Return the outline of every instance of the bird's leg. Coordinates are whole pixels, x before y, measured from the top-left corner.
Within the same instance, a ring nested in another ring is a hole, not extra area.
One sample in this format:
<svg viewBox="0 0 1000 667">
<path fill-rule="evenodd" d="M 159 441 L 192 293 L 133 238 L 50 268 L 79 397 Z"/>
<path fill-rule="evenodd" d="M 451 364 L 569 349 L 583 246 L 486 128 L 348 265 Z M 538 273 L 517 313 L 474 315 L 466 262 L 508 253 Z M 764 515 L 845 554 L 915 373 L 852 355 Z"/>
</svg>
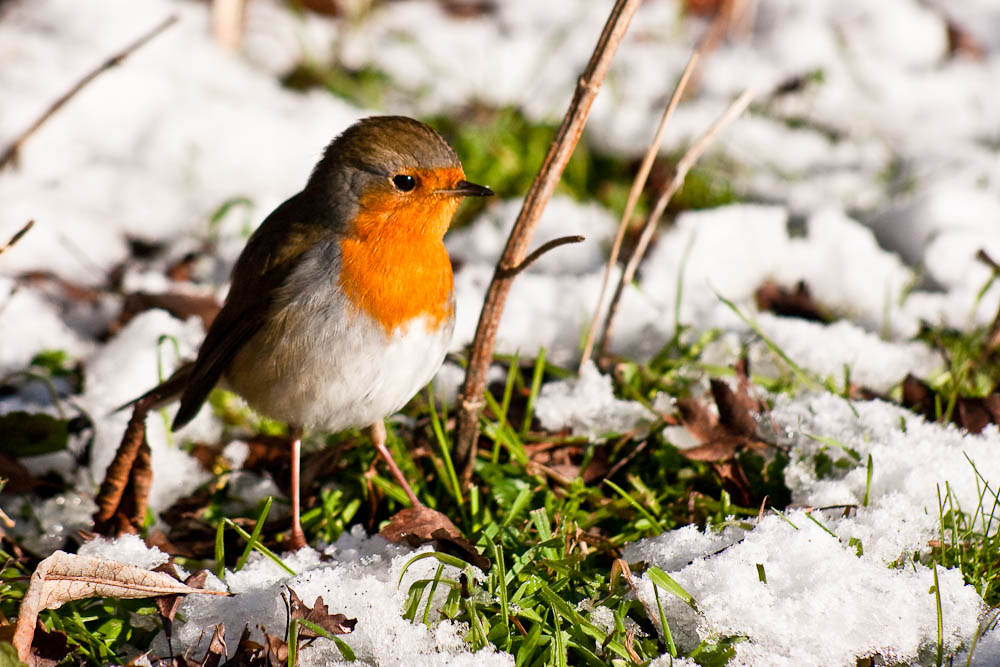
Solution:
<svg viewBox="0 0 1000 667">
<path fill-rule="evenodd" d="M 393 459 L 386 445 L 386 429 L 383 421 L 379 420 L 368 428 L 368 433 L 379 454 L 387 464 L 392 474 L 403 489 L 414 507 L 424 506 L 416 496 L 399 468 Z"/>
<path fill-rule="evenodd" d="M 294 427 L 291 430 L 292 441 L 291 446 L 291 478 L 290 491 L 292 507 L 292 523 L 290 541 L 291 548 L 297 550 L 307 545 L 300 521 L 300 461 L 302 430 Z"/>
</svg>

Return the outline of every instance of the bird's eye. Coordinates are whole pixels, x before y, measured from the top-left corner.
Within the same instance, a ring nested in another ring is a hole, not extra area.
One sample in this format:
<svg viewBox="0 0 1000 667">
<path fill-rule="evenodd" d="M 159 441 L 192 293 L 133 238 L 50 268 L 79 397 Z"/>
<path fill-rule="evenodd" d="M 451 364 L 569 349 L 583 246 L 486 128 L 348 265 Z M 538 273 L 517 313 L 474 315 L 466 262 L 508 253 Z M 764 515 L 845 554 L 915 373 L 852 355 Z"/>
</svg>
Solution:
<svg viewBox="0 0 1000 667">
<path fill-rule="evenodd" d="M 413 176 L 406 174 L 399 174 L 392 177 L 392 182 L 397 189 L 403 192 L 408 192 L 413 190 L 416 186 L 416 181 Z"/>
</svg>

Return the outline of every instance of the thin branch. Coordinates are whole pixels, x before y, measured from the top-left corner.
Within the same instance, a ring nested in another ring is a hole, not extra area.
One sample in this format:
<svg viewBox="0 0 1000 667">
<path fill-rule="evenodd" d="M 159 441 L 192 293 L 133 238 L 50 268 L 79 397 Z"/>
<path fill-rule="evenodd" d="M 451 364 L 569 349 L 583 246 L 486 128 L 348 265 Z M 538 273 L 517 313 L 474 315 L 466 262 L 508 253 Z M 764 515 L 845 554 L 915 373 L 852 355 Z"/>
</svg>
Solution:
<svg viewBox="0 0 1000 667">
<path fill-rule="evenodd" d="M 554 239 L 547 242 L 534 251 L 519 264 L 515 267 L 504 272 L 503 277 L 508 278 L 512 278 L 518 275 L 539 259 L 546 253 L 555 248 L 565 245 L 584 241 L 585 237 L 581 235 L 571 235 Z"/>
<path fill-rule="evenodd" d="M 35 221 L 30 219 L 19 231 L 14 234 L 8 242 L 0 247 L 0 255 L 2 255 L 13 247 L 33 226 Z"/>
<path fill-rule="evenodd" d="M 753 98 L 754 90 L 747 88 L 689 149 L 677 164 L 674 174 L 647 218 L 637 245 L 628 262 L 620 278 L 606 316 L 599 349 L 601 358 L 607 356 L 613 323 L 625 285 L 631 282 L 652 238 L 658 222 L 671 198 L 682 186 L 688 172 L 716 138 L 718 134 L 742 113 Z"/>
<path fill-rule="evenodd" d="M 120 64 L 129 56 L 179 20 L 176 15 L 171 15 L 159 24 L 107 59 L 94 69 L 89 72 L 49 106 L 36 121 L 0 154 L 0 170 L 16 160 L 20 151 L 27 140 L 50 118 L 86 86 L 103 72 Z"/>
<path fill-rule="evenodd" d="M 691 56 L 675 88 L 662 117 L 654 137 L 649 146 L 632 184 L 605 270 L 596 306 L 588 329 L 578 370 L 579 375 L 591 356 L 597 327 L 600 319 L 611 274 L 617 262 L 624 237 L 630 220 L 659 150 L 667 125 L 683 95 L 690 77 L 699 58 L 699 52 L 697 49 Z"/>
<path fill-rule="evenodd" d="M 475 457 L 479 415 L 484 405 L 482 397 L 485 389 L 486 373 L 491 360 L 500 319 L 513 279 L 508 273 L 522 262 L 543 210 L 549 200 L 580 137 L 594 99 L 609 68 L 614 54 L 642 0 L 616 0 L 589 62 L 577 85 L 573 98 L 545 159 L 528 193 L 497 266 L 483 305 L 471 351 L 467 372 L 459 397 L 458 426 L 455 456 L 465 463 L 464 480 L 469 481 Z"/>
</svg>

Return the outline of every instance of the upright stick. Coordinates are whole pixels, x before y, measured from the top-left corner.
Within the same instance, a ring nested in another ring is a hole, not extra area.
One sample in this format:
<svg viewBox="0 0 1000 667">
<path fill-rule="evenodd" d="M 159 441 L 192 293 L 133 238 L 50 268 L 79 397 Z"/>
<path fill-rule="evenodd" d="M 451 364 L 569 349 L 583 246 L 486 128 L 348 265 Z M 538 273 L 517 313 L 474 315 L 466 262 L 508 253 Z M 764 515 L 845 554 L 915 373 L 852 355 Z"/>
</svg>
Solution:
<svg viewBox="0 0 1000 667">
<path fill-rule="evenodd" d="M 613 244 L 603 277 L 596 306 L 588 329 L 578 370 L 580 374 L 591 356 L 597 327 L 600 320 L 610 276 L 617 262 L 620 251 L 628 224 L 659 150 L 667 125 L 682 96 L 700 55 L 696 50 L 691 56 L 683 72 L 665 109 L 659 125 L 632 184 Z"/>
<path fill-rule="evenodd" d="M 599 351 L 600 357 L 606 357 L 609 352 L 612 326 L 626 284 L 631 282 L 652 238 L 658 222 L 671 198 L 683 184 L 688 172 L 722 130 L 734 120 L 747 108 L 755 92 L 751 89 L 746 89 L 705 132 L 688 150 L 678 163 L 670 180 L 647 217 L 637 245 L 629 259 L 618 282 L 606 316 Z"/>
<path fill-rule="evenodd" d="M 455 456 L 465 462 L 464 481 L 470 480 L 475 457 L 479 415 L 484 405 L 482 396 L 485 389 L 486 374 L 492 356 L 501 314 L 514 277 L 512 270 L 521 264 L 545 206 L 549 200 L 580 137 L 594 99 L 607 72 L 614 54 L 642 0 L 616 0 L 590 60 L 578 83 L 573 99 L 539 172 L 528 193 L 497 266 L 485 298 L 473 343 L 467 373 L 459 396 L 458 427 Z"/>
</svg>

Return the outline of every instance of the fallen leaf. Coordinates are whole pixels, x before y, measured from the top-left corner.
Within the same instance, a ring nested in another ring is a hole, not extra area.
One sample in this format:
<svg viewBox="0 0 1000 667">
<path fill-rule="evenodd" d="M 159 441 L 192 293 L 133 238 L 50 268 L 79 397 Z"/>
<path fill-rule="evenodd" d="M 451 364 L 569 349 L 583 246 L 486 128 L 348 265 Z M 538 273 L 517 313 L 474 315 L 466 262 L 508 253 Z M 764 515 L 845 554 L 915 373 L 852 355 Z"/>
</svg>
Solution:
<svg viewBox="0 0 1000 667">
<path fill-rule="evenodd" d="M 182 292 L 169 292 L 159 293 L 135 292 L 126 295 L 120 315 L 108 326 L 108 332 L 113 335 L 119 331 L 136 316 L 151 309 L 160 309 L 165 310 L 178 319 L 185 320 L 196 315 L 201 321 L 206 330 L 221 309 L 221 305 L 216 297 L 210 294 L 193 294 Z"/>
<path fill-rule="evenodd" d="M 498 7 L 496 0 L 439 0 L 443 10 L 452 17 L 462 19 L 477 18 L 482 16 L 496 14 Z"/>
<path fill-rule="evenodd" d="M 1000 391 L 996 391 L 985 397 L 958 396 L 951 414 L 951 422 L 970 433 L 979 433 L 990 424 L 1000 424 Z M 922 415 L 929 421 L 937 421 L 940 412 L 944 412 L 950 398 L 936 391 L 926 383 L 909 373 L 904 379 L 902 385 L 902 402 L 904 406 Z"/>
<path fill-rule="evenodd" d="M 759 309 L 772 312 L 779 316 L 792 317 L 823 323 L 830 323 L 833 319 L 829 313 L 813 300 L 809 289 L 804 281 L 799 281 L 796 285 L 794 290 L 790 290 L 768 279 L 755 292 L 755 299 Z"/>
<path fill-rule="evenodd" d="M 95 530 L 101 534 L 116 537 L 124 532 L 136 533 L 145 519 L 148 495 L 152 480 L 151 455 L 145 435 L 146 431 L 145 418 L 153 403 L 153 397 L 148 397 L 134 403 L 133 413 L 114 458 L 109 465 L 95 501 L 99 507 L 94 515 Z"/>
<path fill-rule="evenodd" d="M 224 624 L 220 623 L 214 626 L 213 634 L 205 654 L 200 664 L 200 667 L 217 667 L 227 655 L 227 646 L 225 642 L 225 628 Z"/>
<path fill-rule="evenodd" d="M 491 561 L 479 553 L 473 545 L 464 538 L 447 516 L 433 509 L 423 506 L 405 508 L 391 517 L 389 523 L 378 533 L 382 538 L 394 543 L 405 542 L 414 547 L 431 542 L 436 550 L 455 556 L 485 571 L 491 567 Z"/>
<path fill-rule="evenodd" d="M 948 48 L 948 56 L 965 56 L 974 60 L 983 60 L 986 54 L 986 50 L 981 43 L 973 34 L 951 19 L 946 19 L 947 28 Z"/>
<path fill-rule="evenodd" d="M 17 281 L 34 285 L 47 283 L 53 285 L 61 290 L 65 296 L 71 300 L 91 304 L 95 304 L 101 296 L 101 290 L 64 279 L 50 271 L 36 270 L 24 272 L 19 276 Z"/>
<path fill-rule="evenodd" d="M 757 429 L 757 422 L 756 415 L 762 407 L 747 387 L 741 387 L 739 391 L 733 391 L 727 383 L 719 379 L 711 379 L 710 388 L 719 413 L 719 426 L 729 433 L 749 437 L 755 436 Z"/>
<path fill-rule="evenodd" d="M 65 633 L 58 631 L 48 632 L 40 621 L 36 621 L 35 632 L 30 649 L 30 658 L 27 662 L 33 667 L 55 667 L 72 653 L 68 643 L 68 638 Z"/>
<path fill-rule="evenodd" d="M 264 646 L 254 641 L 250 640 L 250 629 L 246 625 L 236 648 L 225 664 L 228 667 L 267 667 L 267 663 L 264 656 Z"/>
<path fill-rule="evenodd" d="M 164 632 L 169 643 L 172 636 L 172 624 L 183 598 L 180 594 L 172 593 L 172 594 L 157 596 L 154 602 L 161 616 Z M 183 582 L 186 586 L 197 589 L 203 589 L 209 572 L 204 569 L 187 577 Z M 165 574 L 177 580 L 176 568 L 171 560 L 157 567 L 152 571 Z"/>
<path fill-rule="evenodd" d="M 292 620 L 306 620 L 322 628 L 331 634 L 338 635 L 351 633 L 356 625 L 358 619 L 349 619 L 343 614 L 339 613 L 331 614 L 321 595 L 317 597 L 312 607 L 305 605 L 293 589 L 288 588 L 289 595 L 290 615 Z M 298 636 L 304 639 L 312 639 L 321 636 L 306 626 L 302 625 L 299 629 Z"/>
<path fill-rule="evenodd" d="M 57 551 L 39 563 L 30 578 L 28 588 L 21 602 L 13 642 L 21 660 L 27 660 L 38 613 L 46 609 L 55 609 L 69 601 L 93 597 L 105 597 L 125 599 L 153 597 L 162 595 L 198 593 L 216 595 L 229 595 L 225 592 L 198 589 L 185 585 L 169 575 L 114 561 L 65 553 Z"/>
</svg>

